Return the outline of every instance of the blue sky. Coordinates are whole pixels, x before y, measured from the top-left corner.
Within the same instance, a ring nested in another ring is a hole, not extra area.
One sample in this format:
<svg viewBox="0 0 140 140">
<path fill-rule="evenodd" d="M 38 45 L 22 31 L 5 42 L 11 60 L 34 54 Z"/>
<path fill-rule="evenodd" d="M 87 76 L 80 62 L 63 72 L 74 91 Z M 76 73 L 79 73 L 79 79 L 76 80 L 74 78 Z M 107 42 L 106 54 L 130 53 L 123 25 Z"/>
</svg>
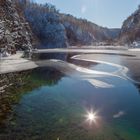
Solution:
<svg viewBox="0 0 140 140">
<path fill-rule="evenodd" d="M 60 10 L 61 13 L 65 13 L 74 15 L 75 16 L 80 18 L 84 18 L 97 24 L 105 27 L 109 27 L 112 28 L 117 27 L 121 27 L 123 21 L 131 14 L 135 11 L 140 3 L 140 1 L 138 0 L 33 0 L 39 3 L 50 3 L 56 6 L 56 8 Z"/>
</svg>

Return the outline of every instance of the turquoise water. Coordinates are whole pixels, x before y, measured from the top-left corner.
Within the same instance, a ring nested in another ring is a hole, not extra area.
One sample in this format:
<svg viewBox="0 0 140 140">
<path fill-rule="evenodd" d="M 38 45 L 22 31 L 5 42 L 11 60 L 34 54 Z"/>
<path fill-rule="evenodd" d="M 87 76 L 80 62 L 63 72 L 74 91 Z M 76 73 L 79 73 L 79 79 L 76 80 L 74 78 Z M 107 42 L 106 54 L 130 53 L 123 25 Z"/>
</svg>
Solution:
<svg viewBox="0 0 140 140">
<path fill-rule="evenodd" d="M 1 134 L 1 140 L 10 138 L 10 140 L 23 140 L 21 139 L 28 140 L 140 140 L 140 93 L 137 85 L 134 84 L 130 81 L 118 78 L 119 77 L 107 77 L 105 78 L 101 77 L 97 80 L 103 80 L 107 82 L 111 83 L 115 86 L 111 88 L 97 88 L 92 85 L 88 81 L 66 75 L 52 68 L 39 68 L 31 72 L 31 86 L 33 81 L 37 83 L 42 83 L 42 84 L 30 91 L 23 94 L 20 100 L 17 104 L 13 106 L 13 114 L 4 133 Z M 96 118 L 94 122 L 90 123 L 85 116 L 91 111 L 96 113 Z M 99 66 L 95 66 L 98 69 L 104 65 Z M 111 67 L 110 71 L 114 70 Z"/>
</svg>

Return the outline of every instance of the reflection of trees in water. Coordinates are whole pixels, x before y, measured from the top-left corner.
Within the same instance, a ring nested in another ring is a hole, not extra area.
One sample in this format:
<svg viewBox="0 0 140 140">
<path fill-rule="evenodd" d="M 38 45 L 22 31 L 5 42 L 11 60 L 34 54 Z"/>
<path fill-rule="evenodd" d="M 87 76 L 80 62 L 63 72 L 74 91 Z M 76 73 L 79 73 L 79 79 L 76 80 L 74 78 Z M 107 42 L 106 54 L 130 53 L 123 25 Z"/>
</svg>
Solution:
<svg viewBox="0 0 140 140">
<path fill-rule="evenodd" d="M 39 54 L 33 54 L 33 56 L 32 56 L 34 60 L 42 60 L 55 59 L 59 59 L 65 61 L 67 57 L 67 54 L 65 53 L 43 53 Z"/>
<path fill-rule="evenodd" d="M 85 67 L 90 67 L 92 64 L 92 66 L 98 64 L 96 63 L 83 61 L 81 60 L 75 60 L 70 58 L 73 56 L 78 54 L 76 53 L 43 53 L 41 54 L 33 54 L 33 59 L 36 60 L 43 60 L 56 59 L 66 61 L 70 63 L 74 63 L 73 64 Z"/>
<path fill-rule="evenodd" d="M 33 71 L 32 76 L 33 80 L 36 81 L 41 82 L 41 80 L 43 84 L 51 86 L 56 85 L 63 76 L 64 75 L 60 72 L 52 68 L 44 67 L 40 68 L 39 68 Z"/>
<path fill-rule="evenodd" d="M 88 67 L 98 64 L 97 63 L 93 62 L 90 62 L 81 60 L 71 59 L 72 55 L 73 56 L 78 54 L 74 53 L 72 54 L 68 54 L 67 57 L 67 62 L 72 63 L 79 66 L 85 67 L 89 68 Z"/>
<path fill-rule="evenodd" d="M 58 83 L 59 80 L 61 79 L 62 75 L 60 72 L 53 70 L 55 69 L 42 68 L 40 69 L 38 69 L 31 71 L 18 72 L 14 73 L 0 75 L 1 79 L 0 80 L 0 129 L 4 127 L 8 123 L 7 119 L 12 115 L 12 108 L 14 104 L 18 103 L 22 96 L 26 93 L 30 91 L 43 85 L 47 85 L 52 86 Z"/>
<path fill-rule="evenodd" d="M 138 90 L 140 95 L 140 84 L 135 86 L 137 87 Z"/>
<path fill-rule="evenodd" d="M 0 127 L 3 123 L 4 124 L 8 114 L 11 112 L 12 112 L 12 104 L 14 104 L 18 102 L 23 92 L 24 92 L 28 91 L 32 89 L 32 87 L 28 86 L 28 81 L 29 75 L 31 71 L 25 71 L 27 72 L 22 72 L 12 73 L 0 75 L 1 79 L 0 86 L 2 90 L 0 90 L 0 104 L 1 102 L 0 109 Z"/>
</svg>

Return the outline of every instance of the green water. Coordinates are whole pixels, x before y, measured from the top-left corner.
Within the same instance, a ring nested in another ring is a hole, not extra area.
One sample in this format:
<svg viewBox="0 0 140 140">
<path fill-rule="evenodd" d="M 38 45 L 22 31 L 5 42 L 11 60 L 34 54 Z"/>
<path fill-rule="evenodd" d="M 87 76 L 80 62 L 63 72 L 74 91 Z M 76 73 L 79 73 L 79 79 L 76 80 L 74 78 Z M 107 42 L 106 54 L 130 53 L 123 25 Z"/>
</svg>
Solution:
<svg viewBox="0 0 140 140">
<path fill-rule="evenodd" d="M 6 123 L 0 127 L 0 140 L 10 139 L 11 140 L 140 140 L 140 93 L 137 86 L 130 81 L 114 77 L 109 77 L 104 80 L 112 82 L 115 86 L 111 88 L 96 88 L 87 81 L 76 78 L 63 74 L 57 70 L 50 68 L 39 68 L 28 73 L 28 78 L 24 77 L 25 84 L 18 87 L 14 87 L 14 90 L 11 90 L 12 98 L 9 94 L 9 100 L 13 99 L 9 106 L 11 107 L 11 111 L 6 114 Z M 85 116 L 91 110 L 96 113 L 97 117 L 94 122 L 90 123 Z M 104 79 L 103 77 L 98 79 Z M 10 119 L 7 117 L 10 116 Z"/>
</svg>

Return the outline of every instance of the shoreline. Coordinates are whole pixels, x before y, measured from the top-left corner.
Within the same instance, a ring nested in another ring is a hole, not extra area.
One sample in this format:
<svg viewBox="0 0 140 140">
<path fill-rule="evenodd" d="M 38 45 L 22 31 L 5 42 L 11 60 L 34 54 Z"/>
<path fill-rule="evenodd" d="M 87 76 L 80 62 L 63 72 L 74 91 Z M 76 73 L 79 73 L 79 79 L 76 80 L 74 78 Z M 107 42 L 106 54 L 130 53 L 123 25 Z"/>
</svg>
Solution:
<svg viewBox="0 0 140 140">
<path fill-rule="evenodd" d="M 36 63 L 32 61 L 24 58 L 22 58 L 23 53 L 21 52 L 17 52 L 17 54 L 6 57 L 0 58 L 0 74 L 4 74 L 8 73 L 19 72 L 21 71 L 33 69 L 39 67 L 35 64 Z"/>
<path fill-rule="evenodd" d="M 40 67 L 38 63 L 37 65 L 37 62 L 23 58 L 22 59 L 23 52 L 17 52 L 17 54 L 6 57 L 0 58 L 0 74 L 4 74 L 9 73 L 18 72 L 26 70 L 34 69 L 38 67 Z M 96 54 L 96 53 L 100 54 L 104 54 L 121 55 L 134 55 L 140 57 L 139 50 L 140 52 L 140 49 L 130 49 L 123 51 L 125 50 L 109 50 L 103 49 L 105 50 L 99 49 L 69 49 L 55 48 L 57 49 L 52 49 L 38 50 L 32 53 L 35 53 L 33 54 L 40 53 L 74 53 L 91 54 Z"/>
</svg>

